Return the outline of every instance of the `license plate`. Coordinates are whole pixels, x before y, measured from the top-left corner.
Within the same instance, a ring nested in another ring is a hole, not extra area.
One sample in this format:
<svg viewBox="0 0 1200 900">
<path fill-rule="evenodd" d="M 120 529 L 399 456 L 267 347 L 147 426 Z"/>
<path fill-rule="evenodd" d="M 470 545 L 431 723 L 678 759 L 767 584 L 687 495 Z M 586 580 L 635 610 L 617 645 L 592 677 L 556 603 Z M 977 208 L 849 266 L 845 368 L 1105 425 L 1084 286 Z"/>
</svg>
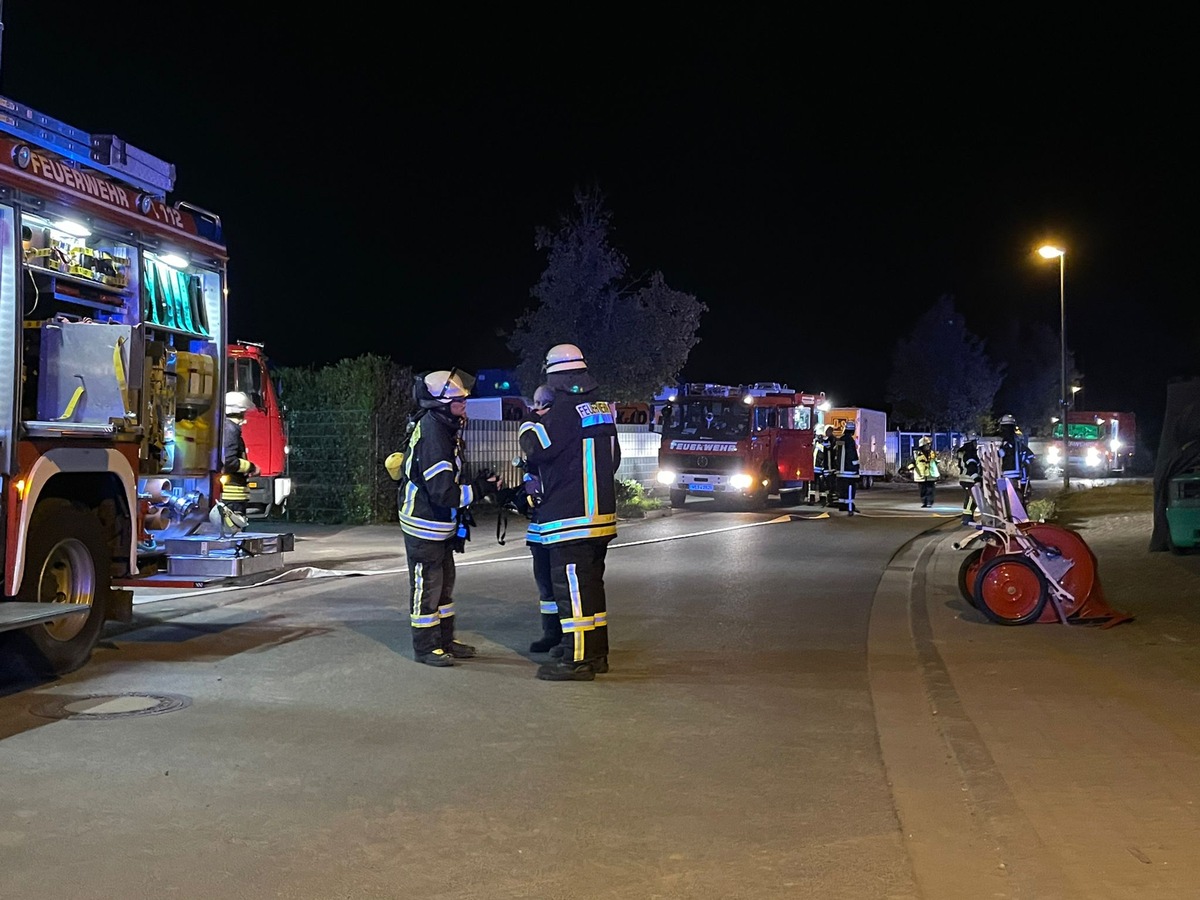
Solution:
<svg viewBox="0 0 1200 900">
<path fill-rule="evenodd" d="M 703 483 L 694 483 L 690 485 L 690 489 L 696 491 L 713 491 L 715 487 L 711 484 Z"/>
</svg>

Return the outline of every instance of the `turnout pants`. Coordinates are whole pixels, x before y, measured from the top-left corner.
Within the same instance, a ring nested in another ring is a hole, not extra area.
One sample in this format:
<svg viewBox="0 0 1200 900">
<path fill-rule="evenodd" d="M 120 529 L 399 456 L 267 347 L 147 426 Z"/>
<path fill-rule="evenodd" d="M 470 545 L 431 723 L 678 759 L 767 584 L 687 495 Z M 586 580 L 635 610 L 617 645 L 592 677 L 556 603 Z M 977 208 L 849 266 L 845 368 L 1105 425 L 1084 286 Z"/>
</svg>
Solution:
<svg viewBox="0 0 1200 900">
<path fill-rule="evenodd" d="M 855 493 L 858 480 L 857 476 L 849 477 L 838 475 L 836 479 L 837 493 L 836 505 L 846 510 L 848 514 L 852 515 L 856 512 L 855 507 Z"/>
<path fill-rule="evenodd" d="M 456 574 L 451 541 L 429 541 L 405 534 L 404 538 L 409 574 L 409 587 L 408 604 L 414 653 L 418 657 L 428 654 L 439 648 L 447 650 L 454 638 L 455 615 L 452 597 Z"/>
<path fill-rule="evenodd" d="M 538 590 L 541 621 L 543 638 L 561 640 L 562 634 L 557 605 L 554 594 L 551 564 L 551 553 L 549 548 L 540 544 L 528 543 L 532 558 L 535 582 Z"/>
<path fill-rule="evenodd" d="M 924 480 L 919 483 L 920 491 L 920 495 L 923 507 L 927 506 L 932 507 L 935 501 L 935 494 L 936 482 L 931 480 Z"/>
<path fill-rule="evenodd" d="M 610 538 L 590 538 L 549 545 L 551 577 L 558 616 L 563 635 L 563 661 L 575 663 L 594 660 L 609 655 L 605 590 L 603 580 L 607 547 Z"/>
</svg>

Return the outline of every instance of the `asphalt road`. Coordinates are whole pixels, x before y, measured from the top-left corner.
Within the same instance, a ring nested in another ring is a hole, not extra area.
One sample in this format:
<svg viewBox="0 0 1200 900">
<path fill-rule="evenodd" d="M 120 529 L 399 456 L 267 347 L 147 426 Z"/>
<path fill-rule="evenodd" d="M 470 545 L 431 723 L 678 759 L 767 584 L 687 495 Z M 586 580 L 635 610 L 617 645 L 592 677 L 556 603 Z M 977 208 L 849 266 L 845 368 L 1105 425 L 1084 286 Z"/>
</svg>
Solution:
<svg viewBox="0 0 1200 900">
<path fill-rule="evenodd" d="M 297 580 L 237 591 L 141 598 L 134 628 L 112 632 L 86 668 L 51 684 L 9 684 L 0 709 L 0 898 L 90 898 L 741 898 L 1174 897 L 1185 863 L 1171 877 L 1152 848 L 1087 861 L 1087 821 L 1121 807 L 1113 822 L 1138 828 L 1143 807 L 1113 798 L 1120 785 L 1089 782 L 1087 770 L 1053 768 L 1078 747 L 1050 749 L 1054 724 L 1076 700 L 1092 709 L 1121 702 L 1120 683 L 1081 678 L 1082 661 L 1062 651 L 1057 625 L 1004 628 L 984 623 L 953 592 L 957 491 L 940 491 L 942 519 L 925 514 L 911 486 L 862 493 L 864 514 L 853 519 L 804 507 L 731 514 L 691 500 L 684 512 L 624 525 L 609 554 L 610 673 L 589 684 L 537 682 L 527 644 L 539 632 L 531 571 L 516 525 L 502 548 L 484 518 L 459 566 L 459 632 L 481 655 L 449 670 L 414 664 L 400 595 L 405 577 L 393 529 L 299 531 L 296 555 L 311 567 Z M 1195 837 L 1195 729 L 1176 725 L 1174 743 L 1159 739 L 1168 765 L 1185 774 L 1157 818 L 1155 831 Z M 1143 687 L 1183 677 L 1176 662 L 1157 675 L 1140 642 Z M 151 703 L 139 693 L 165 698 L 159 715 L 119 715 Z M 1031 757 L 1020 756 L 1017 722 L 1036 738 Z M 1113 648 L 1112 632 L 1062 631 Z M 1068 677 L 1077 699 L 1039 691 Z M 1047 834 L 1064 834 L 1067 859 L 1049 853 Z M 1196 681 L 1185 679 L 1170 695 L 1184 703 Z M 1075 710 L 1069 720 L 1086 733 L 1096 722 Z M 50 718 L 64 706 L 102 715 Z M 1146 772 L 1138 771 L 1137 791 L 1147 796 Z M 1164 716 L 1157 704 L 1139 715 Z"/>
</svg>

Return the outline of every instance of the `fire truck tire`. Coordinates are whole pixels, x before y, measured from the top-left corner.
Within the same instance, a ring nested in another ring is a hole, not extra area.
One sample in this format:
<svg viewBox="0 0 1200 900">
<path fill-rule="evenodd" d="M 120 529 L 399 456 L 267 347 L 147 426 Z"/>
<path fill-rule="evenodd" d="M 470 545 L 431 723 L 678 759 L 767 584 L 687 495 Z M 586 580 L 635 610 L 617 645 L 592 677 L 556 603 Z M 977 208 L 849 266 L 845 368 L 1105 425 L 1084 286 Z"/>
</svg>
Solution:
<svg viewBox="0 0 1200 900">
<path fill-rule="evenodd" d="M 1019 554 L 1002 554 L 982 564 L 976 578 L 975 589 L 976 606 L 989 620 L 1002 625 L 1020 625 L 1037 620 L 1048 599 L 1049 588 L 1045 577 L 1033 562 Z"/>
<path fill-rule="evenodd" d="M 92 510 L 64 499 L 52 498 L 41 501 L 32 515 L 28 533 L 24 572 L 18 600 L 51 603 L 60 602 L 83 603 L 92 606 L 87 615 L 75 615 L 32 626 L 14 635 L 27 645 L 21 648 L 31 667 L 43 675 L 61 675 L 78 669 L 88 661 L 104 623 L 111 584 L 110 554 L 107 550 L 100 521 Z"/>
<path fill-rule="evenodd" d="M 669 492 L 669 500 L 671 508 L 682 508 L 685 504 L 688 493 L 684 490 L 679 490 L 671 489 Z"/>
</svg>

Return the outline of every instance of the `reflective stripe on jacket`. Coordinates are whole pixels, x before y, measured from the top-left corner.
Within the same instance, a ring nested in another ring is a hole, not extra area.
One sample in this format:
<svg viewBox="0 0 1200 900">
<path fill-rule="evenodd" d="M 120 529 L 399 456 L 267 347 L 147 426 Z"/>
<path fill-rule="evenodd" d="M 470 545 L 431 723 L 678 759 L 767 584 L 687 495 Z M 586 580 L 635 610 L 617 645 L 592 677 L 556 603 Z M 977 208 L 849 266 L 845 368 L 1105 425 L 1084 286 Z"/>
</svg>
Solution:
<svg viewBox="0 0 1200 900">
<path fill-rule="evenodd" d="M 621 459 L 612 404 L 595 398 L 595 392 L 573 393 L 556 390 L 554 404 L 536 421 L 527 420 L 519 426 L 518 438 L 522 453 L 540 477 L 543 499 L 535 521 L 528 526 L 527 541 L 544 545 L 591 538 L 610 538 L 617 533 L 615 473 Z"/>
<path fill-rule="evenodd" d="M 457 435 L 457 427 L 447 422 L 433 410 L 420 417 L 415 426 L 403 464 L 403 478 L 399 500 L 399 520 L 404 533 L 424 540 L 445 541 L 455 536 L 457 509 L 469 506 L 474 499 L 472 486 L 459 484 L 462 461 Z"/>
</svg>

